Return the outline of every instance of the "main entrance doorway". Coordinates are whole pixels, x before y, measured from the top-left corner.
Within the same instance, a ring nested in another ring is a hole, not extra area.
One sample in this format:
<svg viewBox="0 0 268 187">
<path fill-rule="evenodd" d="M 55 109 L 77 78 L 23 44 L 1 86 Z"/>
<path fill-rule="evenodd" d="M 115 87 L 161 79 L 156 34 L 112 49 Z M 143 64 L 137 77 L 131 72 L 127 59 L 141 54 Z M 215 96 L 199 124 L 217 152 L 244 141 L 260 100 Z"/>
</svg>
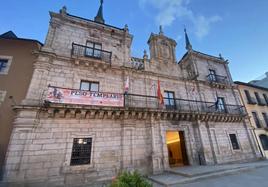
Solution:
<svg viewBox="0 0 268 187">
<path fill-rule="evenodd" d="M 184 131 L 167 131 L 166 134 L 166 142 L 168 151 L 169 161 L 170 167 L 175 167 L 188 165 L 188 161 L 185 143 Z"/>
</svg>

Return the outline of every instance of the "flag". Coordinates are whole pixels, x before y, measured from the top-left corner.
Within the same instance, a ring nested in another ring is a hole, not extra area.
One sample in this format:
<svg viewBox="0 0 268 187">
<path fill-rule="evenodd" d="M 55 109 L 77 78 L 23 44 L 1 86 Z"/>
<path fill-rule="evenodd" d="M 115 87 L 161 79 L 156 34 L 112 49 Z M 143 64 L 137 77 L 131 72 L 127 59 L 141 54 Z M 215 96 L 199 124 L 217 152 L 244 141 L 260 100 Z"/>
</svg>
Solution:
<svg viewBox="0 0 268 187">
<path fill-rule="evenodd" d="M 128 76 L 125 83 L 125 94 L 128 94 L 129 88 L 129 76 Z"/>
<path fill-rule="evenodd" d="M 161 92 L 160 86 L 160 82 L 158 79 L 158 84 L 157 93 L 158 101 L 159 99 L 159 104 L 162 104 L 160 105 L 164 104 L 164 100 L 163 96 Z"/>
</svg>

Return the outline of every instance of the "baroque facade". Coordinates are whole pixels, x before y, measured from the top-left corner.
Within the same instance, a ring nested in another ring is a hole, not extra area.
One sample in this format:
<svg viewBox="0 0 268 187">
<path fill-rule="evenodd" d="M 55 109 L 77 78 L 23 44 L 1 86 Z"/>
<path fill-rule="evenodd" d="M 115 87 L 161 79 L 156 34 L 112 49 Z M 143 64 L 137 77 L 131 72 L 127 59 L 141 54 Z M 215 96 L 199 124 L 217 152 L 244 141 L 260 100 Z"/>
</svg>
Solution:
<svg viewBox="0 0 268 187">
<path fill-rule="evenodd" d="M 7 155 L 4 180 L 14 182 L 45 181 L 49 184 L 67 185 L 80 184 L 109 180 L 123 170 L 137 169 L 145 174 L 160 173 L 173 167 L 188 165 L 206 165 L 245 161 L 255 159 L 259 156 L 259 152 L 248 124 L 246 114 L 240 101 L 238 91 L 234 85 L 229 71 L 227 61 L 220 57 L 216 57 L 193 50 L 186 33 L 187 52 L 179 62 L 176 61 L 175 48 L 177 44 L 173 39 L 166 37 L 161 28 L 159 34 L 151 34 L 148 41 L 150 52 L 150 59 L 145 51 L 143 58 L 131 57 L 131 45 L 133 37 L 129 32 L 128 27 L 120 28 L 105 24 L 102 14 L 102 4 L 94 21 L 82 18 L 68 14 L 65 7 L 61 9 L 59 13 L 50 12 L 51 19 L 45 43 L 39 52 L 34 67 L 33 77 L 25 100 L 14 109 L 17 113 L 14 123 L 14 127 Z"/>
</svg>

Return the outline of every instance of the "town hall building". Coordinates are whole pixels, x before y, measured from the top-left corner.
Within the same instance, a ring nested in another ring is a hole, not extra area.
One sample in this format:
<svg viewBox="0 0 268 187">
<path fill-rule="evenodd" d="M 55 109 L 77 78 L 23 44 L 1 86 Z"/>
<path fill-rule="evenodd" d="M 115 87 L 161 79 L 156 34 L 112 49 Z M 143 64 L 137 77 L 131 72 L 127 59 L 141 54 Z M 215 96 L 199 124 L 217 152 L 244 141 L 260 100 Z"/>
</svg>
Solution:
<svg viewBox="0 0 268 187">
<path fill-rule="evenodd" d="M 49 185 L 67 185 L 90 184 L 110 180 L 120 172 L 126 170 L 137 170 L 144 174 L 154 174 L 161 173 L 174 167 L 231 163 L 254 160 L 260 156 L 245 110 L 239 98 L 239 93 L 232 80 L 227 61 L 222 57 L 213 56 L 194 50 L 185 30 L 186 48 L 188 52 L 177 62 L 175 51 L 177 44 L 175 40 L 166 36 L 162 29 L 157 33 L 152 33 L 149 37 L 148 44 L 150 49 L 149 54 L 145 51 L 144 56 L 139 58 L 131 56 L 131 45 L 133 38 L 127 26 L 120 28 L 106 24 L 103 15 L 103 2 L 94 20 L 90 20 L 72 15 L 68 13 L 66 7 L 62 8 L 59 13 L 50 12 L 51 18 L 47 35 L 44 46 L 39 51 L 35 51 L 38 56 L 34 65 L 34 70 L 31 82 L 25 99 L 18 105 L 13 108 L 16 113 L 14 126 L 6 158 L 5 166 L 4 181 L 11 182 L 45 182 Z M 178 44 L 181 49 L 183 44 Z"/>
</svg>

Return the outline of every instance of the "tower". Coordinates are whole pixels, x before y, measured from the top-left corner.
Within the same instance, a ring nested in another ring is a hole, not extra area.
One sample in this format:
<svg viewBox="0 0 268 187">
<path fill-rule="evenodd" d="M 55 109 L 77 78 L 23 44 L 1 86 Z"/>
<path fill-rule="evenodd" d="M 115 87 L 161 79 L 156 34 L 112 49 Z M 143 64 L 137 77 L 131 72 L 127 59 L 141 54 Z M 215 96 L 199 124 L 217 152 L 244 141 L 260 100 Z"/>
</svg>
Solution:
<svg viewBox="0 0 268 187">
<path fill-rule="evenodd" d="M 176 63 L 175 49 L 177 44 L 175 40 L 172 39 L 165 36 L 163 31 L 162 26 L 160 26 L 159 33 L 160 34 L 156 34 L 152 33 L 148 41 L 148 43 L 150 51 L 150 56 L 152 60 L 155 60 L 161 62 L 170 63 Z"/>
</svg>

